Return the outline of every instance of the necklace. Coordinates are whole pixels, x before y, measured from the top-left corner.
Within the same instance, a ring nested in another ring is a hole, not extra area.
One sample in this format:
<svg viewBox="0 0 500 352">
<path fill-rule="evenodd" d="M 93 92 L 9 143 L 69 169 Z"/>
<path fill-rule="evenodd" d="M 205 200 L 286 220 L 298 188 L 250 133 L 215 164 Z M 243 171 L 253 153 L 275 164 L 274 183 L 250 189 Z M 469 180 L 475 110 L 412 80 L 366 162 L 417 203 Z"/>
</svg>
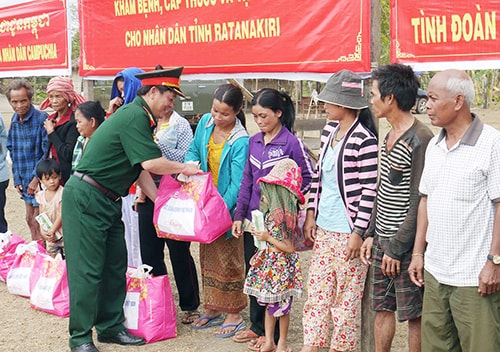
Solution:
<svg viewBox="0 0 500 352">
<path fill-rule="evenodd" d="M 334 132 L 333 139 L 336 142 L 340 142 L 343 138 L 345 134 L 338 138 L 337 136 L 340 129 L 338 129 Z"/>
</svg>

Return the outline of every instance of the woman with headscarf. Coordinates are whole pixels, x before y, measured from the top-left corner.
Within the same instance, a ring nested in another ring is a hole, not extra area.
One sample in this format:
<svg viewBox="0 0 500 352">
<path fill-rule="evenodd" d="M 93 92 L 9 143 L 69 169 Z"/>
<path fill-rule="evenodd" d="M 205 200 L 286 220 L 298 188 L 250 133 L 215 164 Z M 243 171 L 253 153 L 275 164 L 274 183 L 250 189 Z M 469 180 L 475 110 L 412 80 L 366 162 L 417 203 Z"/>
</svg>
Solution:
<svg viewBox="0 0 500 352">
<path fill-rule="evenodd" d="M 47 117 L 44 123 L 44 127 L 47 132 L 49 140 L 49 153 L 48 157 L 52 157 L 59 163 L 62 175 L 61 183 L 63 184 L 67 181 L 71 174 L 73 152 L 79 133 L 76 127 L 76 122 L 74 116 L 74 112 L 78 105 L 86 101 L 84 97 L 75 91 L 71 78 L 65 77 L 54 77 L 49 82 L 47 86 L 47 97 L 40 105 L 41 111 L 51 107 L 55 112 Z"/>
<path fill-rule="evenodd" d="M 135 75 L 140 73 L 144 73 L 144 71 L 140 69 L 135 67 L 131 67 L 123 70 L 116 75 L 114 79 L 111 91 L 111 99 L 109 103 L 109 107 L 107 112 L 107 116 L 109 116 L 115 112 L 120 106 L 130 103 L 137 96 L 136 92 L 141 86 L 141 82 Z"/>
</svg>

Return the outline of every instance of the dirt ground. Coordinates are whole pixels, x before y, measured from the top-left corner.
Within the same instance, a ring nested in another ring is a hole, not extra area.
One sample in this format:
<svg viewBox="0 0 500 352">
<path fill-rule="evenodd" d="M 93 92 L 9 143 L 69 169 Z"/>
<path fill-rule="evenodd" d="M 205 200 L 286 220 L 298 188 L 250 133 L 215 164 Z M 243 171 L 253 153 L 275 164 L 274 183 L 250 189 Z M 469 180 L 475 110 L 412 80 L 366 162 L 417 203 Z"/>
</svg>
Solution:
<svg viewBox="0 0 500 352">
<path fill-rule="evenodd" d="M 28 351 L 51 352 L 68 351 L 68 319 L 61 318 L 30 308 L 28 299 L 9 294 L 5 284 L 0 282 L 0 300 L 2 308 L 0 323 L 0 352 L 7 351 Z M 95 343 L 102 352 L 121 351 L 135 352 L 171 351 L 176 352 L 201 351 L 214 352 L 247 351 L 246 344 L 236 344 L 230 339 L 218 339 L 213 336 L 214 328 L 198 331 L 192 331 L 189 326 L 182 325 L 178 316 L 178 337 L 172 339 L 138 347 L 123 347 L 115 345 Z M 28 240 L 30 235 L 24 219 L 24 203 L 15 192 L 11 184 L 8 188 L 6 214 L 10 230 Z M 305 294 L 302 299 L 294 301 L 289 336 L 289 344 L 296 352 L 300 351 L 302 342 L 302 333 L 301 312 Z M 477 109 L 473 110 L 486 122 L 500 128 L 499 106 L 488 109 Z M 397 324 L 396 336 L 393 342 L 393 351 L 407 351 L 406 335 L 406 324 Z M 8 105 L 4 96 L 0 96 L 0 111 L 8 127 L 12 111 Z M 304 251 L 301 255 L 305 277 L 307 273 L 310 253 Z M 384 119 L 380 125 L 381 135 L 385 135 L 388 125 Z M 198 259 L 198 246 L 193 244 L 194 259 Z M 428 122 L 426 115 L 417 115 L 420 120 Z M 244 310 L 243 315 L 248 323 L 248 310 Z M 174 280 L 172 281 L 174 295 L 177 295 Z"/>
</svg>

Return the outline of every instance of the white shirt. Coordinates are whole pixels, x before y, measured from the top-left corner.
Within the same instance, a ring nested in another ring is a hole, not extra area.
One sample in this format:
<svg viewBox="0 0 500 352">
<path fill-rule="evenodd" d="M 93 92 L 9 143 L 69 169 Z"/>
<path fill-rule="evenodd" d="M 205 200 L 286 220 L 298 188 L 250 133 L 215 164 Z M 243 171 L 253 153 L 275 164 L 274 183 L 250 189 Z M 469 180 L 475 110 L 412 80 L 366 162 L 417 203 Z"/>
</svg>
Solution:
<svg viewBox="0 0 500 352">
<path fill-rule="evenodd" d="M 427 195 L 427 203 L 428 225 L 426 239 L 428 243 L 425 254 L 425 269 L 433 275 L 440 283 L 452 286 L 478 286 L 479 273 L 485 264 L 491 245 L 495 212 L 494 202 L 500 202 L 500 132 L 490 126 L 484 124 L 476 117 L 458 144 L 449 149 L 447 149 L 444 130 L 429 142 L 426 152 L 425 164 L 419 190 L 423 195 Z"/>
</svg>

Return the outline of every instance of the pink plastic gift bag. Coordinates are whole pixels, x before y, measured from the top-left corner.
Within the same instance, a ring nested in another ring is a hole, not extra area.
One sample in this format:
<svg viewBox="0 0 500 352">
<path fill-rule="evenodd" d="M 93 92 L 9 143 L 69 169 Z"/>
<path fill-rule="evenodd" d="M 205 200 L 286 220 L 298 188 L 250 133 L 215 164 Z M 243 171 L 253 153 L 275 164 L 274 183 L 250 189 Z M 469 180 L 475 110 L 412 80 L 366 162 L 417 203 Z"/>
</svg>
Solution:
<svg viewBox="0 0 500 352">
<path fill-rule="evenodd" d="M 163 176 L 159 186 L 155 205 L 153 221 L 157 229 L 158 237 L 167 238 L 184 241 L 191 241 L 203 243 L 211 243 L 232 227 L 232 219 L 227 207 L 214 184 L 210 173 L 204 173 L 188 177 L 186 182 L 180 182 L 168 175 Z"/>
<path fill-rule="evenodd" d="M 19 236 L 9 231 L 5 233 L 0 233 L 0 280 L 6 282 L 7 275 L 17 256 L 15 252 L 18 245 L 21 244 L 26 244 L 25 240 Z"/>
<path fill-rule="evenodd" d="M 18 295 L 26 297 L 30 297 L 30 279 L 35 260 L 35 257 L 38 252 L 45 252 L 45 249 L 37 241 L 33 241 L 27 244 L 19 244 L 16 249 L 16 257 L 8 273 L 6 280 L 8 291 L 12 294 Z"/>
<path fill-rule="evenodd" d="M 177 336 L 176 323 L 176 311 L 168 275 L 156 276 L 151 276 L 150 272 L 153 268 L 144 264 L 137 268 L 130 268 L 127 272 L 127 293 L 124 305 L 124 311 L 126 319 L 124 325 L 131 333 L 144 338 L 147 343 L 173 338 Z"/>
<path fill-rule="evenodd" d="M 70 312 L 69 303 L 69 288 L 67 279 L 66 262 L 59 254 L 54 258 L 46 254 L 36 253 L 34 265 L 30 280 L 31 293 L 30 300 L 30 304 L 32 308 L 62 317 L 68 317 Z"/>
</svg>

